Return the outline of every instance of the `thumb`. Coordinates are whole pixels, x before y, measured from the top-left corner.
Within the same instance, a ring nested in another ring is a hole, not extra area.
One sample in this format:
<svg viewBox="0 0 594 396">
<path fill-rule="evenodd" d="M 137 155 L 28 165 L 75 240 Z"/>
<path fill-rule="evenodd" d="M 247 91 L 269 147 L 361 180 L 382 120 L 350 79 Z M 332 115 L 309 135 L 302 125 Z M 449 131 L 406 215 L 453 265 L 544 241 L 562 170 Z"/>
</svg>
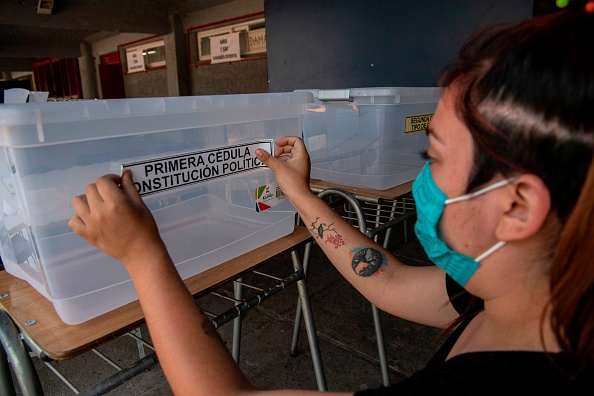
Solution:
<svg viewBox="0 0 594 396">
<path fill-rule="evenodd" d="M 121 184 L 121 189 L 124 194 L 132 200 L 136 202 L 143 201 L 135 186 L 133 180 L 132 173 L 130 170 L 126 170 L 122 175 Z"/>
<path fill-rule="evenodd" d="M 278 159 L 274 158 L 271 154 L 264 150 L 260 148 L 259 148 L 255 150 L 255 154 L 258 159 L 272 170 L 274 171 L 277 164 Z"/>
</svg>

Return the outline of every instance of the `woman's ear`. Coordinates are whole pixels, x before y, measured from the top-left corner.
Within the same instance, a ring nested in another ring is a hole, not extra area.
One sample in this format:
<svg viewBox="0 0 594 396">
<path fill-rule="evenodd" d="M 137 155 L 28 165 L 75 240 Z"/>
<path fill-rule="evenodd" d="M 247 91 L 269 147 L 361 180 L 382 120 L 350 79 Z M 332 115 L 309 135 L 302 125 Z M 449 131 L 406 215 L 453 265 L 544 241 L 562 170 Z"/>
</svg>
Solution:
<svg viewBox="0 0 594 396">
<path fill-rule="evenodd" d="M 551 203 L 550 192 L 542 180 L 537 176 L 530 174 L 526 174 L 520 176 L 512 182 L 506 190 L 508 194 L 504 194 L 503 209 L 503 215 L 496 230 L 496 235 L 499 240 L 507 241 L 520 240 L 530 237 L 540 230 L 548 217 L 551 207 Z"/>
</svg>

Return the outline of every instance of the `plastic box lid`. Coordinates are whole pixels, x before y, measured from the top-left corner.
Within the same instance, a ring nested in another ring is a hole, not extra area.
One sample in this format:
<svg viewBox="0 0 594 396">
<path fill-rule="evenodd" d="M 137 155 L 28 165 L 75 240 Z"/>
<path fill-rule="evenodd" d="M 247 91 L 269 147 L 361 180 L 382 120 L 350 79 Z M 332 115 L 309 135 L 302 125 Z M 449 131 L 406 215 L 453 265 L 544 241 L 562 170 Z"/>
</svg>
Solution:
<svg viewBox="0 0 594 396">
<path fill-rule="evenodd" d="M 293 92 L 310 92 L 316 102 L 345 101 L 353 101 L 360 104 L 391 104 L 420 103 L 438 101 L 441 96 L 442 89 L 438 87 L 372 87 L 368 88 L 327 89 L 316 89 L 296 90 Z"/>
<path fill-rule="evenodd" d="M 179 97 L 100 100 L 89 100 L 58 102 L 11 104 L 0 105 L 0 146 L 11 147 L 35 146 L 85 140 L 102 139 L 119 136 L 153 133 L 171 129 L 174 124 L 176 129 L 192 128 L 255 120 L 282 118 L 290 105 L 304 105 L 313 101 L 312 93 L 301 92 Z M 197 123 L 196 112 L 205 112 L 205 116 Z M 224 115 L 212 116 L 217 110 L 225 111 Z M 142 123 L 135 123 L 136 119 L 143 119 Z M 153 117 L 151 121 L 147 123 L 147 117 Z M 236 109 L 238 116 L 233 116 Z M 278 110 L 273 108 L 278 105 Z"/>
</svg>

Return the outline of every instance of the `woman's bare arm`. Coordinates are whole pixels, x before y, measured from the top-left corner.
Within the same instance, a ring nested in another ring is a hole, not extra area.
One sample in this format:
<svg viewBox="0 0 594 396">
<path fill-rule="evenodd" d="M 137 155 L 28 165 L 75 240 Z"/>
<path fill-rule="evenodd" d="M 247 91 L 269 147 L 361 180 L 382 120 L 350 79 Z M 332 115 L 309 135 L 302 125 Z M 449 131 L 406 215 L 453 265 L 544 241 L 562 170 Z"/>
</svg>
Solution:
<svg viewBox="0 0 594 396">
<path fill-rule="evenodd" d="M 311 192 L 309 185 L 309 174 L 310 168 L 309 157 L 301 139 L 296 137 L 285 137 L 276 142 L 279 147 L 273 156 L 263 150 L 257 151 L 260 160 L 273 170 L 281 188 L 296 210 L 328 258 L 348 281 L 369 300 L 381 309 L 392 314 L 411 321 L 437 327 L 444 327 L 457 315 L 454 309 L 448 304 L 444 272 L 436 266 L 420 267 L 405 265 L 392 254 L 351 225 L 321 199 Z"/>
<path fill-rule="evenodd" d="M 79 235 L 123 264 L 132 277 L 159 360 L 170 385 L 176 395 L 253 395 L 270 392 L 256 390 L 246 378 L 219 337 L 210 319 L 201 312 L 179 275 L 160 237 L 152 215 L 136 191 L 130 173 L 125 173 L 122 178 L 116 175 L 106 175 L 87 187 L 84 194 L 73 199 L 72 204 L 76 213 L 69 222 L 70 227 Z M 317 393 L 305 391 L 274 391 L 275 394 L 302 395 Z"/>
</svg>

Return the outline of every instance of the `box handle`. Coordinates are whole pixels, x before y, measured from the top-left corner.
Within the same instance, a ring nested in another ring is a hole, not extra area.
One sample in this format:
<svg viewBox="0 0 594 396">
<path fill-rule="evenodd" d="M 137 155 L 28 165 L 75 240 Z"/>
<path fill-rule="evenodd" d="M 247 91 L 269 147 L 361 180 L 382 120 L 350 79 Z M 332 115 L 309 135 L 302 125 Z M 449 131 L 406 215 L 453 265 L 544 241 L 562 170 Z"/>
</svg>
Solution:
<svg viewBox="0 0 594 396">
<path fill-rule="evenodd" d="M 323 102 L 330 101 L 348 101 L 352 102 L 353 98 L 350 95 L 350 89 L 331 89 L 329 90 L 320 90 L 318 94 L 318 99 Z"/>
</svg>

